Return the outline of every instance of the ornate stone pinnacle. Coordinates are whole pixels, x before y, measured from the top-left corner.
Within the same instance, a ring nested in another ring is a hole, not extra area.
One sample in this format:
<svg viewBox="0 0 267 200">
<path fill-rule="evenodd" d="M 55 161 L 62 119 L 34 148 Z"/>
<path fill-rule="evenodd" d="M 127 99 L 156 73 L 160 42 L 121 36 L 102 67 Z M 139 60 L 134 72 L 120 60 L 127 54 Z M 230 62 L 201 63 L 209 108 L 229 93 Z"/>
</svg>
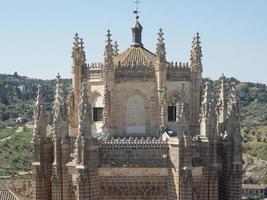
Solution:
<svg viewBox="0 0 267 200">
<path fill-rule="evenodd" d="M 104 57 L 104 61 L 106 65 L 112 65 L 113 63 L 113 47 L 112 43 L 110 30 L 108 30 L 106 36 L 107 38 L 105 44 L 106 42 L 105 46 Z"/>
<path fill-rule="evenodd" d="M 79 134 L 87 138 L 91 138 L 92 137 L 91 130 L 91 109 L 90 105 L 88 101 L 88 97 L 87 82 L 85 79 L 82 84 L 82 90 L 80 103 L 79 108 Z"/>
<path fill-rule="evenodd" d="M 119 46 L 116 40 L 114 43 L 113 55 L 116 56 L 119 54 L 119 50 L 118 46 Z"/>
<path fill-rule="evenodd" d="M 164 40 L 163 36 L 164 34 L 161 28 L 159 30 L 158 37 L 158 41 L 157 45 L 156 54 L 160 62 L 166 62 L 166 52 Z"/>
<path fill-rule="evenodd" d="M 47 117 L 43 100 L 43 95 L 42 88 L 39 84 L 38 87 L 36 102 L 33 111 L 34 126 L 33 131 L 33 141 L 37 138 L 35 137 L 44 138 L 46 137 L 47 129 L 46 131 L 47 121 Z"/>
<path fill-rule="evenodd" d="M 193 40 L 192 44 L 191 57 L 191 62 L 192 70 L 196 72 L 197 71 L 201 71 L 202 73 L 202 60 L 201 58 L 203 57 L 202 52 L 200 38 L 199 33 L 197 33 Z"/>
<path fill-rule="evenodd" d="M 160 91 L 160 105 L 163 106 L 166 104 L 167 98 L 167 88 L 165 84 L 166 83 L 163 83 L 162 88 Z"/>
<path fill-rule="evenodd" d="M 56 86 L 56 90 L 54 102 L 54 114 L 53 123 L 54 127 L 60 126 L 60 125 L 63 121 L 65 118 L 64 113 L 65 115 L 64 109 L 65 111 L 64 106 L 66 106 L 62 104 L 64 104 L 64 100 L 62 88 L 59 72 L 57 76 L 56 75 L 57 81 Z"/>
<path fill-rule="evenodd" d="M 84 43 L 82 37 L 81 39 L 77 33 L 76 32 L 74 39 L 74 43 L 73 43 L 74 45 L 72 49 L 72 53 L 73 63 L 74 66 L 81 66 L 85 64 L 86 60 L 86 58 L 84 48 Z"/>
</svg>

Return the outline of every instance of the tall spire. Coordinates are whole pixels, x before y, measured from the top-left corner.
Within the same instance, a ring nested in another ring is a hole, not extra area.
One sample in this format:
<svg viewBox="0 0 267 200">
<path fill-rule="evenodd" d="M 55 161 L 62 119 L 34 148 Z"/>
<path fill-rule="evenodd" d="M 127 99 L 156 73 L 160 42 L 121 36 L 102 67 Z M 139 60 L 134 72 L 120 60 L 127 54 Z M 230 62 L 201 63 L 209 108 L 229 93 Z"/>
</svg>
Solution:
<svg viewBox="0 0 267 200">
<path fill-rule="evenodd" d="M 113 47 L 112 43 L 110 30 L 108 30 L 106 36 L 105 46 L 104 57 L 104 61 L 105 65 L 111 67 L 109 66 L 113 65 Z"/>
<path fill-rule="evenodd" d="M 164 34 L 161 28 L 159 30 L 158 36 L 158 40 L 156 52 L 157 57 L 159 60 L 159 61 L 164 63 L 165 61 L 166 63 L 166 52 L 164 40 L 163 36 Z"/>
<path fill-rule="evenodd" d="M 88 101 L 88 96 L 87 83 L 85 80 L 82 85 L 82 91 L 80 103 L 79 108 L 79 135 L 83 136 L 85 138 L 90 138 L 92 137 L 91 126 L 91 107 Z"/>
<path fill-rule="evenodd" d="M 195 71 L 201 71 L 202 73 L 202 59 L 201 59 L 203 55 L 202 56 L 202 51 L 201 46 L 200 37 L 199 33 L 197 33 L 193 40 L 192 44 L 191 57 L 191 62 L 192 70 Z"/>
</svg>

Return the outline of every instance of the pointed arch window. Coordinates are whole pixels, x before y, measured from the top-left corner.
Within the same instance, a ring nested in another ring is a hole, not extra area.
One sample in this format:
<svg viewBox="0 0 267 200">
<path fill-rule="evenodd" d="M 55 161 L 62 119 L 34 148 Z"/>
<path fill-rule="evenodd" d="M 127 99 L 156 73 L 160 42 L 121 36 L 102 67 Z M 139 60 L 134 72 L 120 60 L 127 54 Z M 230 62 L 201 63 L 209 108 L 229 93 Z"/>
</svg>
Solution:
<svg viewBox="0 0 267 200">
<path fill-rule="evenodd" d="M 93 118 L 93 122 L 99 122 L 103 121 L 103 101 L 102 96 L 98 95 L 94 98 L 93 105 L 93 110 L 92 108 L 93 114 L 92 112 Z"/>
<path fill-rule="evenodd" d="M 177 116 L 176 111 L 177 110 L 176 106 L 179 100 L 178 96 L 179 95 L 175 94 L 171 96 L 169 100 L 168 109 L 168 121 L 171 122 L 175 122 L 176 120 L 176 114 Z"/>
</svg>

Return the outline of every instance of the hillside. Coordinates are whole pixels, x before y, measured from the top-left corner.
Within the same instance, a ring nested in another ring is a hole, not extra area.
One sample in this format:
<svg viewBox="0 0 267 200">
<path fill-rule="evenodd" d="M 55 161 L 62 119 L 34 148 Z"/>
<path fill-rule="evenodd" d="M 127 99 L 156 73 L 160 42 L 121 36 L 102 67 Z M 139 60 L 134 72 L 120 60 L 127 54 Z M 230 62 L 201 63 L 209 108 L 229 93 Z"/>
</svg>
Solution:
<svg viewBox="0 0 267 200">
<path fill-rule="evenodd" d="M 50 117 L 51 116 L 50 112 L 52 108 L 52 103 L 54 95 L 54 89 L 56 81 L 54 80 L 46 80 L 34 79 L 28 78 L 24 76 L 19 76 L 16 72 L 14 75 L 10 75 L 0 74 L 0 127 L 3 122 L 7 126 L 15 126 L 15 122 L 16 118 L 21 117 L 25 118 L 28 122 L 32 120 L 32 111 L 35 95 L 36 97 L 37 88 L 39 84 L 42 85 L 45 96 L 44 95 L 46 106 L 47 111 Z M 63 79 L 62 82 L 64 86 L 68 86 L 70 81 L 69 79 Z"/>
<path fill-rule="evenodd" d="M 44 89 L 46 106 L 49 122 L 51 122 L 52 116 L 52 103 L 54 94 L 55 80 L 49 80 L 31 79 L 17 74 L 11 75 L 0 75 L 0 176 L 16 174 L 20 171 L 26 171 L 30 170 L 31 156 L 31 152 L 32 148 L 30 142 L 31 140 L 32 130 L 28 128 L 24 128 L 21 132 L 16 131 L 18 126 L 15 122 L 18 117 L 24 117 L 28 122 L 32 121 L 32 112 L 33 104 L 38 84 L 42 85 Z M 250 155 L 267 161 L 267 89 L 266 85 L 257 83 L 248 83 L 242 82 L 237 84 L 240 94 L 241 129 L 244 140 L 244 150 Z M 70 81 L 69 79 L 62 79 L 63 85 L 66 91 Z M 231 79 L 237 82 L 235 79 Z"/>
<path fill-rule="evenodd" d="M 243 136 L 244 150 L 249 154 L 256 157 L 267 161 L 267 89 L 266 85 L 257 83 L 240 83 L 239 86 L 241 105 L 240 104 L 241 120 L 241 132 Z"/>
<path fill-rule="evenodd" d="M 9 128 L 11 129 L 4 129 L 0 130 L 0 176 L 6 176 L 18 174 L 22 174 L 25 172 L 30 171 L 31 161 L 32 146 L 31 144 L 32 134 L 32 130 L 27 128 L 17 131 L 13 128 Z"/>
</svg>

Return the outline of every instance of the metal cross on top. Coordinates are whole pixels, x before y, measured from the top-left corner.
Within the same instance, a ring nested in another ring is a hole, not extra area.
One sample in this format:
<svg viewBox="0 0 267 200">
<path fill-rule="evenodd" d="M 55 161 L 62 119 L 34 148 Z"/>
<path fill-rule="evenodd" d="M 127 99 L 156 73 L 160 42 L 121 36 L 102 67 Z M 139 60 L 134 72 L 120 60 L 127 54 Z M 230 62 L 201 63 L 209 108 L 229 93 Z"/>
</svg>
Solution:
<svg viewBox="0 0 267 200">
<path fill-rule="evenodd" d="M 136 4 L 136 8 L 133 12 L 135 15 L 136 13 L 136 19 L 140 18 L 139 17 L 138 13 L 139 14 L 140 13 L 139 8 L 139 4 L 141 4 L 141 1 L 137 0 L 135 0 L 134 3 Z"/>
</svg>

